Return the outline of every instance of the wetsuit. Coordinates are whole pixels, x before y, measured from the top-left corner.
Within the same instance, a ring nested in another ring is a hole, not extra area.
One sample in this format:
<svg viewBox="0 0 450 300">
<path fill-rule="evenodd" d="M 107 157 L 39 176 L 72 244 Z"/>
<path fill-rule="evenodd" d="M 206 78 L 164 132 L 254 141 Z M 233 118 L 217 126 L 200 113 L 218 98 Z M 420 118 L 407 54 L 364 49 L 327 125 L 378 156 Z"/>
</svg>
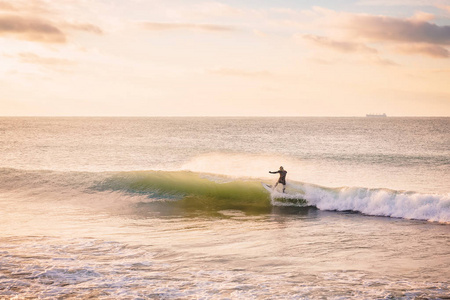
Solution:
<svg viewBox="0 0 450 300">
<path fill-rule="evenodd" d="M 279 173 L 280 175 L 278 182 L 279 183 L 284 184 L 282 185 L 286 185 L 286 177 L 287 171 L 283 170 L 280 170 L 275 172 L 271 172 L 269 173 L 274 174 Z"/>
</svg>

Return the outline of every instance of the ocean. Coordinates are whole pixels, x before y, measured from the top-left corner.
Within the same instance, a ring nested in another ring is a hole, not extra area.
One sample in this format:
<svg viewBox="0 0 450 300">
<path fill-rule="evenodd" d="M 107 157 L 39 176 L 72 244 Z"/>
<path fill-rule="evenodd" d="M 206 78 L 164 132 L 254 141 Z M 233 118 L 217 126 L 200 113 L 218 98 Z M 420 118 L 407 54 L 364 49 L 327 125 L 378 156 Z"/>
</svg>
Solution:
<svg viewBox="0 0 450 300">
<path fill-rule="evenodd" d="M 233 118 L 229 117 L 167 118 L 93 118 L 1 117 L 0 123 L 0 299 L 372 299 L 450 299 L 450 118 Z M 277 171 L 281 165 L 287 170 L 286 194 L 282 194 L 279 186 L 272 193 L 263 188 L 262 183 L 274 185 L 279 176 L 268 171 Z"/>
</svg>

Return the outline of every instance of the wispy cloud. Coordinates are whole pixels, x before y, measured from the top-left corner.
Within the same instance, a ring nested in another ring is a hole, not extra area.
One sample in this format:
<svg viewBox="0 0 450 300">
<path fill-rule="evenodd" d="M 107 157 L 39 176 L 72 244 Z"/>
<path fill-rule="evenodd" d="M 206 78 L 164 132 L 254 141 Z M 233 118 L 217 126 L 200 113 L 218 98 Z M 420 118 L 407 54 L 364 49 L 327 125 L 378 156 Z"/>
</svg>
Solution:
<svg viewBox="0 0 450 300">
<path fill-rule="evenodd" d="M 69 31 L 75 30 L 98 34 L 102 34 L 103 32 L 99 27 L 88 23 L 72 23 L 63 21 L 58 23 L 43 19 L 32 17 L 25 17 L 17 15 L 0 15 L 0 36 L 13 37 L 18 39 L 46 43 L 66 43 Z"/>
<path fill-rule="evenodd" d="M 100 27 L 93 24 L 88 23 L 84 23 L 72 22 L 74 23 L 66 22 L 62 22 L 61 25 L 64 29 L 82 31 L 95 34 L 100 35 L 104 33 L 102 29 Z"/>
<path fill-rule="evenodd" d="M 11 3 L 3 1 L 0 1 L 0 10 L 8 11 L 12 11 L 16 10 L 15 6 Z"/>
<path fill-rule="evenodd" d="M 64 66 L 73 65 L 74 63 L 73 61 L 65 59 L 52 57 L 43 57 L 33 53 L 27 52 L 22 52 L 24 53 L 19 53 L 17 57 L 18 57 L 20 61 L 24 63 L 37 64 L 47 66 Z"/>
<path fill-rule="evenodd" d="M 36 18 L 27 18 L 19 16 L 13 16 L 7 15 L 5 16 L 0 16 L 0 36 L 13 36 L 20 39 L 34 41 L 49 43 L 66 43 L 66 34 L 61 31 L 60 29 L 50 22 Z"/>
<path fill-rule="evenodd" d="M 421 54 L 436 58 L 449 58 L 450 56 L 450 51 L 443 47 L 436 45 L 403 45 L 396 47 L 396 49 L 399 53 L 408 54 Z"/>
<path fill-rule="evenodd" d="M 74 17 L 67 18 L 67 14 L 76 9 L 81 2 L 78 0 L 69 0 L 54 2 L 43 0 L 32 0 L 34 1 L 22 0 L 8 1 L 0 0 L 0 36 L 42 43 L 66 43 L 74 30 L 75 31 L 87 32 L 95 34 L 102 34 L 103 32 L 100 27 L 90 23 L 84 22 L 80 22 Z"/>
<path fill-rule="evenodd" d="M 428 22 L 415 19 L 403 19 L 384 16 L 362 15 L 349 15 L 347 20 L 341 25 L 350 33 L 355 37 L 373 41 L 388 41 L 414 43 L 424 43 L 446 45 L 450 44 L 450 26 L 441 26 Z"/>
<path fill-rule="evenodd" d="M 228 26 L 212 24 L 207 24 L 185 23 L 172 23 L 150 22 L 139 22 L 138 24 L 143 28 L 147 30 L 154 31 L 180 30 L 189 30 L 202 31 L 219 32 L 234 31 L 236 30 L 233 26 Z"/>
<path fill-rule="evenodd" d="M 444 25 L 442 26 L 429 22 L 434 19 L 434 15 L 429 13 L 418 12 L 413 16 L 409 18 L 403 18 L 379 15 L 349 13 L 347 12 L 339 12 L 315 6 L 314 10 L 318 15 L 319 21 L 324 28 L 331 28 L 346 33 L 349 38 L 356 38 L 361 40 L 370 41 L 416 43 L 425 43 L 445 45 L 450 44 L 450 26 Z"/>
<path fill-rule="evenodd" d="M 49 14 L 54 12 L 50 7 L 49 2 L 41 0 L 35 0 L 31 1 L 23 0 L 8 1 L 0 0 L 0 11 L 11 12 L 19 12 L 22 14 L 27 13 L 38 14 L 42 15 L 43 14 Z"/>
<path fill-rule="evenodd" d="M 341 52 L 348 53 L 354 52 L 371 53 L 377 53 L 378 51 L 363 44 L 359 43 L 340 41 L 334 40 L 330 38 L 322 36 L 310 35 L 303 35 L 302 38 L 307 41 L 317 46 L 328 48 L 334 50 Z"/>
<path fill-rule="evenodd" d="M 450 14 L 450 5 L 444 5 L 440 4 L 438 5 L 437 6 L 437 7 L 449 14 Z"/>
<path fill-rule="evenodd" d="M 324 32 L 321 36 L 305 34 L 301 35 L 303 39 L 314 45 L 331 49 L 344 53 L 373 53 L 389 51 L 389 49 L 396 49 L 397 53 L 426 55 L 435 58 L 448 58 L 448 51 L 446 48 L 450 46 L 450 26 L 433 24 L 431 21 L 435 19 L 435 15 L 419 11 L 411 17 L 405 18 L 377 15 L 349 13 L 347 12 L 339 12 L 319 7 L 314 7 L 312 11 L 317 15 L 316 22 Z M 376 45 L 377 50 L 373 49 L 372 45 Z"/>
<path fill-rule="evenodd" d="M 387 66 L 390 67 L 395 66 L 399 66 L 399 64 L 389 59 L 383 58 L 377 55 L 372 55 L 367 58 L 368 61 L 372 64 L 383 66 Z"/>
</svg>

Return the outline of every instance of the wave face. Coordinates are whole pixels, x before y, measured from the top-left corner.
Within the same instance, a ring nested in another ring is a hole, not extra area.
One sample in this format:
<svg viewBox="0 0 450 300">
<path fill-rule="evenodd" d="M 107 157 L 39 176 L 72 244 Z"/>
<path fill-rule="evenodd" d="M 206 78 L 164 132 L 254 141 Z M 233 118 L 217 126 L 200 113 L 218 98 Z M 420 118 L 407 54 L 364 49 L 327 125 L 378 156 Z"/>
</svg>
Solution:
<svg viewBox="0 0 450 300">
<path fill-rule="evenodd" d="M 380 216 L 431 221 L 450 224 L 450 194 L 430 194 L 384 189 L 374 189 L 355 187 L 330 188 L 301 182 L 289 181 L 285 195 L 276 190 L 270 193 L 265 190 L 258 179 L 231 178 L 220 175 L 198 173 L 183 171 L 142 171 L 97 173 L 84 172 L 29 171 L 10 169 L 0 169 L 0 191 L 13 192 L 17 197 L 28 195 L 47 198 L 51 195 L 67 195 L 81 197 L 108 192 L 120 193 L 124 202 L 130 196 L 138 196 L 138 202 L 145 205 L 176 206 L 185 210 L 214 211 L 229 209 L 237 209 L 249 213 L 269 213 L 274 206 L 285 206 L 296 207 L 313 206 L 320 210 L 343 211 L 351 211 L 373 216 Z M 306 206 L 302 199 L 307 201 Z"/>
<path fill-rule="evenodd" d="M 165 202 L 169 204 L 180 206 L 191 209 L 203 210 L 239 209 L 245 211 L 261 210 L 264 211 L 271 207 L 269 195 L 262 188 L 258 181 L 231 180 L 223 176 L 209 175 L 180 171 L 176 172 L 156 171 L 139 171 L 137 172 L 123 172 L 116 174 L 97 185 L 94 189 L 103 190 L 111 190 L 134 194 L 145 195 L 154 202 Z"/>
<path fill-rule="evenodd" d="M 130 172 L 120 173 L 103 182 L 99 188 L 104 189 L 120 190 L 133 193 L 146 194 L 153 199 L 177 199 L 187 205 L 201 209 L 243 209 L 251 207 L 267 208 L 267 206 L 306 206 L 300 199 L 306 199 L 309 206 L 314 206 L 320 210 L 349 211 L 359 212 L 368 215 L 423 220 L 446 223 L 450 223 L 450 195 L 429 194 L 383 189 L 375 189 L 351 187 L 335 188 L 328 188 L 315 185 L 297 182 L 291 182 L 288 186 L 286 196 L 277 191 L 271 192 L 269 201 L 268 194 L 256 180 L 234 180 L 226 183 L 223 177 L 187 172 Z"/>
</svg>

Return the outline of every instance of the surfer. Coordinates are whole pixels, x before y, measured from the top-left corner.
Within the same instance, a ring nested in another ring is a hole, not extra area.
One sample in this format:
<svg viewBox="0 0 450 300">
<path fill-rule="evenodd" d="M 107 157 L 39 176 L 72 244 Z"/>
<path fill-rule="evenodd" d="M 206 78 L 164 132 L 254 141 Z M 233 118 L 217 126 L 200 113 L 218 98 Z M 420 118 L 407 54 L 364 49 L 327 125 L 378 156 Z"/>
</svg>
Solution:
<svg viewBox="0 0 450 300">
<path fill-rule="evenodd" d="M 280 175 L 280 176 L 277 182 L 274 187 L 274 189 L 276 188 L 279 183 L 281 183 L 283 186 L 283 193 L 285 192 L 286 182 L 286 176 L 287 172 L 281 165 L 279 169 L 279 170 L 274 172 L 270 171 L 269 172 L 269 173 L 274 174 L 279 173 Z"/>
</svg>

